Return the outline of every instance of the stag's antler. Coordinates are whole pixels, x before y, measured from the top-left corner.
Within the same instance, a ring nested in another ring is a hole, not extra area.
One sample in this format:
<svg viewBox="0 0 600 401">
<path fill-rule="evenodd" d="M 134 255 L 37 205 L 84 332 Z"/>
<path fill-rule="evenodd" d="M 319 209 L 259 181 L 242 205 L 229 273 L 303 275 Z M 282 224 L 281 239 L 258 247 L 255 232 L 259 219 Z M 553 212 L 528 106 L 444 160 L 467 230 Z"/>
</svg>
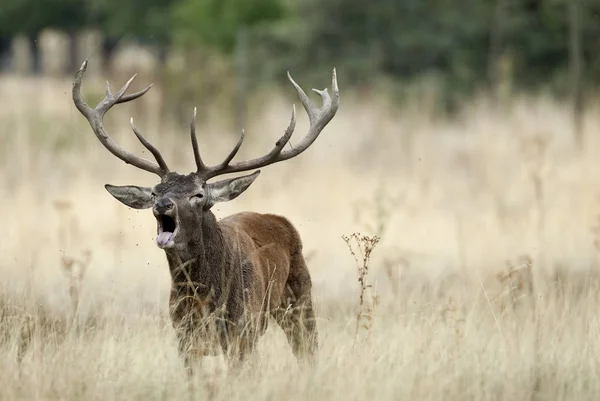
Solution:
<svg viewBox="0 0 600 401">
<path fill-rule="evenodd" d="M 88 60 L 85 60 L 76 74 L 72 89 L 72 94 L 73 100 L 77 108 L 86 118 L 99 141 L 114 155 L 128 164 L 130 164 L 146 171 L 154 173 L 162 177 L 169 171 L 168 167 L 158 149 L 145 139 L 137 129 L 133 122 L 133 117 L 130 121 L 131 126 L 134 133 L 140 142 L 152 153 L 156 160 L 156 163 L 137 156 L 118 146 L 105 130 L 103 124 L 103 116 L 116 104 L 128 102 L 136 99 L 144 95 L 153 86 L 151 85 L 140 91 L 135 93 L 126 95 L 125 93 L 134 79 L 136 75 L 129 79 L 123 87 L 114 95 L 111 93 L 109 83 L 106 84 L 106 96 L 94 109 L 86 104 L 81 95 L 81 85 L 83 77 L 87 68 Z"/>
<path fill-rule="evenodd" d="M 198 147 L 195 131 L 196 109 L 190 127 L 192 144 L 197 167 L 197 174 L 205 180 L 224 174 L 246 171 L 259 168 L 295 157 L 307 149 L 316 139 L 323 129 L 335 115 L 339 106 L 339 92 L 335 67 L 332 76 L 332 86 L 333 100 L 326 89 L 322 90 L 312 89 L 323 98 L 323 104 L 321 108 L 316 108 L 303 90 L 292 78 L 288 71 L 288 78 L 295 88 L 309 117 L 310 126 L 306 135 L 294 148 L 283 151 L 284 146 L 288 143 L 293 133 L 296 122 L 295 107 L 293 107 L 291 119 L 289 124 L 282 137 L 275 143 L 275 147 L 266 155 L 255 159 L 229 164 L 237 153 L 244 139 L 244 131 L 242 131 L 239 141 L 223 162 L 215 166 L 206 166 L 202 160 Z"/>
</svg>

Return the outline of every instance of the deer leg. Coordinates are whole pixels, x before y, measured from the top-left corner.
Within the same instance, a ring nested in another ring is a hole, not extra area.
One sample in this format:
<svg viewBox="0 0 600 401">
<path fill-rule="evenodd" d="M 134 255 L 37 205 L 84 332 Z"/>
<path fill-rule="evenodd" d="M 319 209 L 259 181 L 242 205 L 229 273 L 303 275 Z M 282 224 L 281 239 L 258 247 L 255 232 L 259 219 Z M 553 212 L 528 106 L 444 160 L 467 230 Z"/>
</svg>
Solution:
<svg viewBox="0 0 600 401">
<path fill-rule="evenodd" d="M 254 350 L 255 342 L 253 339 L 253 333 L 248 333 L 237 337 L 234 340 L 234 344 L 232 344 L 227 362 L 229 367 L 228 372 L 231 375 L 236 375 L 240 373 L 242 367 Z"/>
<path fill-rule="evenodd" d="M 254 347 L 252 340 L 254 334 L 252 329 L 247 327 L 243 328 L 239 327 L 241 323 L 236 324 L 230 321 L 225 321 L 219 334 L 223 356 L 228 367 L 228 375 L 236 375 L 240 370 L 243 364 L 252 351 Z"/>
<path fill-rule="evenodd" d="M 195 360 L 192 350 L 192 343 L 190 334 L 186 332 L 180 333 L 178 331 L 178 351 L 183 364 L 184 369 L 187 375 L 190 379 L 194 374 L 194 370 Z"/>
<path fill-rule="evenodd" d="M 314 311 L 312 306 L 311 291 L 312 285 L 310 275 L 302 254 L 299 254 L 292 259 L 288 281 L 286 287 L 286 293 L 282 305 L 273 315 L 276 320 L 283 330 L 291 347 L 294 354 L 299 361 L 303 361 L 307 360 L 312 362 L 318 349 L 318 335 Z"/>
<path fill-rule="evenodd" d="M 314 317 L 311 300 L 309 299 L 290 306 L 283 312 L 284 317 L 278 321 L 283 330 L 294 354 L 299 361 L 306 361 L 313 362 L 318 348 L 318 335 Z"/>
</svg>

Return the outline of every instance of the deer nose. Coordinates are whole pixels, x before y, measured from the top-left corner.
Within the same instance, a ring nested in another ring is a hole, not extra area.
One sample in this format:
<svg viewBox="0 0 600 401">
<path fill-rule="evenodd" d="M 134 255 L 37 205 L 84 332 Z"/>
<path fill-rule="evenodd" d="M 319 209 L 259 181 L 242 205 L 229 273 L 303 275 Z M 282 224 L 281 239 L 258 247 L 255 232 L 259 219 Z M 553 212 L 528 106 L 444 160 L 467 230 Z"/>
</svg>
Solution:
<svg viewBox="0 0 600 401">
<path fill-rule="evenodd" d="M 167 197 L 163 197 L 158 200 L 154 208 L 157 213 L 162 214 L 166 213 L 168 211 L 172 210 L 174 206 L 173 202 Z"/>
</svg>

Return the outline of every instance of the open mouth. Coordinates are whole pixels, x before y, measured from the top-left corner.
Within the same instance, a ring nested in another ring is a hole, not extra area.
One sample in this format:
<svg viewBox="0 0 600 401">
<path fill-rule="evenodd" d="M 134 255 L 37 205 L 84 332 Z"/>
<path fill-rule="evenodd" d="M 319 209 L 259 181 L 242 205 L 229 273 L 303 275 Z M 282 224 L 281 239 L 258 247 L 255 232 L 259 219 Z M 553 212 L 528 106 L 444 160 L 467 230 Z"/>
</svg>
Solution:
<svg viewBox="0 0 600 401">
<path fill-rule="evenodd" d="M 176 233 L 177 235 L 178 228 L 177 224 L 174 218 L 165 214 L 157 215 L 158 234 L 157 239 L 157 244 L 161 249 L 169 248 L 174 246 L 174 240 Z"/>
</svg>

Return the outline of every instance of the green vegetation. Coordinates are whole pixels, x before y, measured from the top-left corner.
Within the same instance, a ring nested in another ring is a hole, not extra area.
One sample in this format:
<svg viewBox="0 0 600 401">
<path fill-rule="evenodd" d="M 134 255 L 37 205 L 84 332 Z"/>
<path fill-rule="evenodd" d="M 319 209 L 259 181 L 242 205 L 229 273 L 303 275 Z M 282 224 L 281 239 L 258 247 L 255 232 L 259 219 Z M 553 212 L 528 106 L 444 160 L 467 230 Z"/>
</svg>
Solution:
<svg viewBox="0 0 600 401">
<path fill-rule="evenodd" d="M 574 73 L 587 82 L 594 83 L 600 80 L 600 61 L 597 39 L 600 34 L 600 0 L 462 0 L 453 2 L 432 0 L 307 0 L 303 1 L 279 0 L 4 0 L 0 6 L 0 37 L 8 38 L 19 32 L 33 36 L 45 27 L 54 27 L 68 32 L 87 27 L 101 28 L 108 41 L 127 37 L 162 45 L 173 45 L 189 49 L 208 46 L 233 61 L 240 45 L 248 49 L 245 56 L 252 79 L 280 77 L 289 67 L 307 74 L 335 65 L 344 68 L 344 85 L 368 86 L 382 77 L 403 83 L 427 78 L 452 93 L 467 94 L 508 77 L 512 85 L 525 89 L 549 88 L 562 95 L 570 90 Z"/>
</svg>

